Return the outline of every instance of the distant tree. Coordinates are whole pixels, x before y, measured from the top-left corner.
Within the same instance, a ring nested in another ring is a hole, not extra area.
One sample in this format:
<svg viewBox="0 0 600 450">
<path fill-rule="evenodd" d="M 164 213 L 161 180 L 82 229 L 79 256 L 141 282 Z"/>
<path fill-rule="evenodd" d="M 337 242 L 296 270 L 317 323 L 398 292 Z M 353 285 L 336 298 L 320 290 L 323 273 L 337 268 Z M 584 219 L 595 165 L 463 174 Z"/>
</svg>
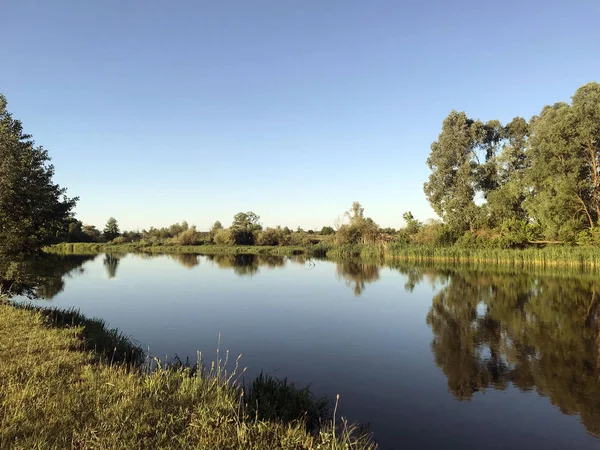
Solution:
<svg viewBox="0 0 600 450">
<path fill-rule="evenodd" d="M 286 225 L 283 229 L 284 234 L 289 235 L 293 234 L 292 233 L 292 230 L 288 227 Z"/>
<path fill-rule="evenodd" d="M 252 212 L 245 213 L 241 212 L 235 215 L 230 229 L 232 238 L 236 245 L 253 245 L 255 241 L 255 233 L 263 229 L 259 221 L 260 217 Z"/>
<path fill-rule="evenodd" d="M 54 170 L 47 152 L 40 146 L 36 147 L 31 135 L 25 134 L 21 122 L 13 118 L 6 108 L 7 103 L 5 97 L 0 94 L 0 253 L 8 255 L 36 253 L 43 246 L 57 241 L 67 233 L 73 209 L 78 198 L 66 198 L 66 190 L 53 182 Z"/>
<path fill-rule="evenodd" d="M 304 231 L 302 227 L 300 226 L 298 226 L 296 232 L 301 233 L 305 232 Z"/>
<path fill-rule="evenodd" d="M 111 217 L 107 222 L 103 231 L 103 236 L 106 241 L 110 241 L 114 239 L 120 235 L 120 232 L 117 221 L 115 218 Z"/>
<path fill-rule="evenodd" d="M 217 230 L 222 229 L 223 229 L 223 226 L 220 221 L 217 220 L 212 226 L 211 229 L 211 233 L 213 233 L 214 234 Z"/>
<path fill-rule="evenodd" d="M 313 234 L 315 233 L 314 230 L 310 229 L 308 231 L 307 229 L 307 234 Z"/>
<path fill-rule="evenodd" d="M 406 232 L 410 235 L 415 234 L 419 231 L 423 224 L 420 221 L 416 220 L 410 211 L 408 211 L 403 214 L 403 218 L 406 224 Z"/>
<path fill-rule="evenodd" d="M 329 226 L 325 226 L 321 229 L 320 234 L 323 235 L 330 235 L 335 234 L 335 232 L 333 228 Z"/>
<path fill-rule="evenodd" d="M 336 233 L 335 238 L 336 242 L 340 244 L 374 243 L 377 239 L 380 232 L 379 227 L 370 217 L 364 218 L 364 209 L 359 202 L 355 201 L 352 205 L 351 209 L 344 214 L 348 219 L 350 223 L 340 225 Z"/>
<path fill-rule="evenodd" d="M 83 234 L 87 236 L 86 241 L 89 242 L 96 242 L 100 240 L 101 236 L 101 232 L 93 225 L 89 225 L 83 224 L 82 229 Z"/>
</svg>

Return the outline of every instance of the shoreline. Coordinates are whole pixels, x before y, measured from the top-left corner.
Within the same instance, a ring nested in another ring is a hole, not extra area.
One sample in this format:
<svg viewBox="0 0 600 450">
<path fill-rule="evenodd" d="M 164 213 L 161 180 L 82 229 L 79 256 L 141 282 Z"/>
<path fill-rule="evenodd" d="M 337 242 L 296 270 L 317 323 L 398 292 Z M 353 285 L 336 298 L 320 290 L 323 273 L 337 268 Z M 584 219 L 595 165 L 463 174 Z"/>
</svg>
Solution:
<svg viewBox="0 0 600 450">
<path fill-rule="evenodd" d="M 236 364 L 231 371 L 224 360 L 213 361 L 208 370 L 201 365 L 191 367 L 181 363 L 168 366 L 159 363 L 151 370 L 145 366 L 142 349 L 116 329 L 108 329 L 101 320 L 87 318 L 75 311 L 66 311 L 11 303 L 6 297 L 0 297 L 0 400 L 3 412 L 0 422 L 0 447 L 39 448 L 207 448 L 277 448 L 282 450 L 328 448 L 334 449 L 374 450 L 378 447 L 358 425 L 336 424 L 334 416 L 329 415 L 329 402 L 323 398 L 315 398 L 308 389 L 261 374 L 247 388 L 239 381 L 244 372 Z M 289 415 L 277 417 L 268 414 L 274 410 L 286 410 Z"/>
<path fill-rule="evenodd" d="M 483 249 L 452 247 L 400 246 L 377 244 L 341 245 L 319 244 L 308 246 L 262 246 L 180 245 L 153 245 L 94 243 L 63 243 L 43 248 L 45 252 L 59 254 L 134 253 L 191 253 L 203 255 L 231 255 L 242 254 L 253 255 L 326 257 L 332 259 L 358 258 L 385 261 L 398 261 L 464 264 L 482 264 L 524 267 L 567 267 L 588 270 L 600 270 L 600 249 L 593 247 L 581 247 L 559 246 L 537 248 L 533 247 L 522 249 Z"/>
</svg>

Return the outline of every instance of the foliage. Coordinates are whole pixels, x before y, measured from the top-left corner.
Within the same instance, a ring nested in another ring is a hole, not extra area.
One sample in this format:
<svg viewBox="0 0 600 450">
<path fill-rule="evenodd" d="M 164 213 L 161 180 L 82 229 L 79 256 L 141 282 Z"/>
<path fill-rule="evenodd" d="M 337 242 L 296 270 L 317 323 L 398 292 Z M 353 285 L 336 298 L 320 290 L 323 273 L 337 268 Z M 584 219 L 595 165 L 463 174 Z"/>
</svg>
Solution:
<svg viewBox="0 0 600 450">
<path fill-rule="evenodd" d="M 5 97 L 0 94 L 0 253 L 11 255 L 37 253 L 43 246 L 57 241 L 68 232 L 68 227 L 77 198 L 67 198 L 65 189 L 53 183 L 54 168 L 50 163 L 50 158 L 47 151 L 40 146 L 36 147 L 31 135 L 25 134 L 21 122 L 13 118 L 6 108 L 7 104 Z"/>
<path fill-rule="evenodd" d="M 433 143 L 427 163 L 431 170 L 429 180 L 423 187 L 432 207 L 452 230 L 460 235 L 467 230 L 473 232 L 491 227 L 505 235 L 497 241 L 499 246 L 522 246 L 529 243 L 531 231 L 539 239 L 561 241 L 565 243 L 586 242 L 584 231 L 593 229 L 599 225 L 600 215 L 600 84 L 592 82 L 580 87 L 575 93 L 570 104 L 560 102 L 543 108 L 540 114 L 527 121 L 519 116 L 504 126 L 495 120 L 484 123 L 470 118 L 463 112 L 452 111 L 444 121 L 438 140 Z"/>
<path fill-rule="evenodd" d="M 235 243 L 234 239 L 233 238 L 231 230 L 227 229 L 219 229 L 215 231 L 214 238 L 213 237 L 215 245 L 234 245 Z"/>
<path fill-rule="evenodd" d="M 200 233 L 196 230 L 195 226 L 193 226 L 179 233 L 174 239 L 175 243 L 182 245 L 196 245 L 201 242 Z"/>
<path fill-rule="evenodd" d="M 120 232 L 117 220 L 111 216 L 108 220 L 103 231 L 103 236 L 106 241 L 111 241 L 119 236 Z"/>
<path fill-rule="evenodd" d="M 256 238 L 256 245 L 263 246 L 269 246 L 290 245 L 293 239 L 291 235 L 285 233 L 281 226 L 276 228 L 267 228 L 263 230 L 258 232 Z"/>
<path fill-rule="evenodd" d="M 349 223 L 340 225 L 335 235 L 335 243 L 341 245 L 351 245 L 371 243 L 371 244 L 376 242 L 380 234 L 379 227 L 370 217 L 364 218 L 364 209 L 360 203 L 356 201 L 352 205 L 351 209 L 345 213 Z"/>
<path fill-rule="evenodd" d="M 231 235 L 234 245 L 254 245 L 257 233 L 263 229 L 259 221 L 260 217 L 251 211 L 246 213 L 240 212 L 234 216 L 234 219 L 230 228 Z"/>
</svg>

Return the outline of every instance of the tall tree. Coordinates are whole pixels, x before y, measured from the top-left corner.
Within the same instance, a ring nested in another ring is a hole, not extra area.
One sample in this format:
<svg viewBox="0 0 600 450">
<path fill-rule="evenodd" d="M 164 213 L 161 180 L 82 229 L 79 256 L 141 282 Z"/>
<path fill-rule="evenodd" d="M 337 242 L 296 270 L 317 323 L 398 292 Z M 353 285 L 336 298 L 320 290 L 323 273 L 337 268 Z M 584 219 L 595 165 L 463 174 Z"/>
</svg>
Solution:
<svg viewBox="0 0 600 450">
<path fill-rule="evenodd" d="M 37 252 L 43 246 L 53 242 L 68 232 L 68 226 L 77 198 L 67 198 L 66 190 L 53 182 L 54 168 L 50 163 L 49 153 L 40 146 L 35 146 L 32 136 L 24 133 L 21 122 L 13 118 L 6 108 L 7 104 L 5 97 L 0 94 L 0 253 L 9 254 L 29 254 Z"/>
<path fill-rule="evenodd" d="M 424 184 L 424 191 L 434 211 L 450 226 L 460 231 L 474 229 L 479 211 L 475 201 L 476 194 L 481 185 L 480 180 L 481 175 L 479 158 L 477 151 L 484 129 L 482 123 L 468 118 L 464 112 L 452 111 L 444 121 L 438 140 L 432 143 L 431 150 L 427 163 L 432 172 L 429 177 L 429 181 Z"/>
<path fill-rule="evenodd" d="M 117 220 L 115 218 L 111 217 L 112 218 L 109 218 L 103 231 L 103 235 L 106 241 L 110 241 L 116 238 L 120 235 L 120 232 Z"/>
</svg>

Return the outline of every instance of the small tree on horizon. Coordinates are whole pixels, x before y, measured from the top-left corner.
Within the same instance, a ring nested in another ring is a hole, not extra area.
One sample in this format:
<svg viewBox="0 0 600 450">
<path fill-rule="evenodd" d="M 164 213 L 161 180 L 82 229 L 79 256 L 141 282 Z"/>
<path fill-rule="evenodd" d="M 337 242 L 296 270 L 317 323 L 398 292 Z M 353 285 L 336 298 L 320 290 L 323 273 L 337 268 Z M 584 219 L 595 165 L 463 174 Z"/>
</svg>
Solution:
<svg viewBox="0 0 600 450">
<path fill-rule="evenodd" d="M 117 220 L 113 217 L 111 217 L 107 222 L 105 227 L 103 231 L 103 235 L 106 241 L 111 241 L 116 238 L 120 235 L 120 231 L 119 229 Z"/>
</svg>

